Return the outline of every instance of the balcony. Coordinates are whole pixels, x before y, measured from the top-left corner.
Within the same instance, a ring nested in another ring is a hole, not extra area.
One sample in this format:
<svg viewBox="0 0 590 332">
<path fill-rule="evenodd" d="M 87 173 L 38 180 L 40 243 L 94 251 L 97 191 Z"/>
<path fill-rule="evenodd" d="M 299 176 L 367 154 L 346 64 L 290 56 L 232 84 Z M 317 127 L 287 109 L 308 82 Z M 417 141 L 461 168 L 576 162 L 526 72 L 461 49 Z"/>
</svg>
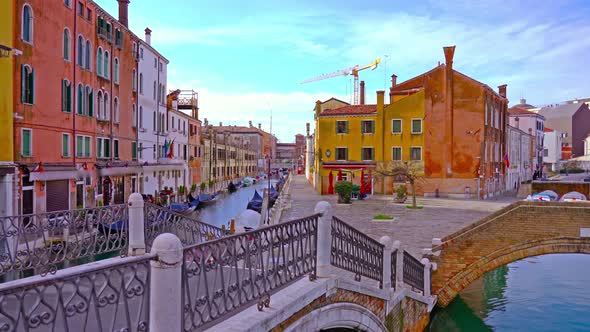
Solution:
<svg viewBox="0 0 590 332">
<path fill-rule="evenodd" d="M 99 26 L 98 29 L 98 36 L 102 38 L 109 42 L 112 42 L 112 35 L 111 31 L 104 26 Z"/>
</svg>

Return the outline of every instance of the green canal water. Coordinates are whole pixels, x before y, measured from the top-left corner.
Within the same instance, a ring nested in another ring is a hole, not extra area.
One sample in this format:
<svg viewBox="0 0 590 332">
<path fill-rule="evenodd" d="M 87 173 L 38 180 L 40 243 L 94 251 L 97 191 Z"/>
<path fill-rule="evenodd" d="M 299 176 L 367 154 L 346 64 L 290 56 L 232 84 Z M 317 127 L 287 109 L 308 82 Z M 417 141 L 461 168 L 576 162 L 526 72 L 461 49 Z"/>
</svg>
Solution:
<svg viewBox="0 0 590 332">
<path fill-rule="evenodd" d="M 512 263 L 492 271 L 470 285 L 444 309 L 437 308 L 433 313 L 428 331 L 467 331 L 471 332 L 484 331 L 590 331 L 590 255 L 576 254 L 556 254 L 533 257 Z"/>
</svg>

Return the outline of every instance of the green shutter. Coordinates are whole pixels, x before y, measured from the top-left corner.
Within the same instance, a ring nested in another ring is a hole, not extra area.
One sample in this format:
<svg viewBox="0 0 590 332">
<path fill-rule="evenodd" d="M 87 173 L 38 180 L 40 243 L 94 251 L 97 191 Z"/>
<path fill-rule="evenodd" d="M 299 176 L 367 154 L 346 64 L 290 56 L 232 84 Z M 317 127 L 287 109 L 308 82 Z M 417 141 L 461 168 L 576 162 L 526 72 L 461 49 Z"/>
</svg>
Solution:
<svg viewBox="0 0 590 332">
<path fill-rule="evenodd" d="M 101 158 L 102 156 L 102 139 L 98 138 L 97 141 L 97 145 L 96 152 L 97 150 L 96 156 L 97 154 L 97 158 Z"/>
<path fill-rule="evenodd" d="M 110 143 L 110 139 L 104 139 L 104 145 L 105 151 L 104 156 L 108 158 L 109 158 L 111 154 L 110 153 L 111 148 Z"/>
<path fill-rule="evenodd" d="M 70 85 L 66 87 L 67 96 L 66 101 L 67 103 L 66 110 L 69 113 L 73 112 L 72 111 L 72 85 L 70 82 Z"/>
<path fill-rule="evenodd" d="M 23 129 L 22 132 L 22 155 L 26 157 L 32 156 L 31 155 L 31 131 L 27 129 Z"/>
<path fill-rule="evenodd" d="M 29 100 L 30 104 L 34 104 L 34 85 L 35 73 L 34 69 L 31 69 L 31 71 L 29 83 Z"/>
<path fill-rule="evenodd" d="M 82 109 L 83 94 L 83 90 L 81 85 L 78 85 L 77 100 L 77 112 L 78 114 L 82 114 L 83 110 Z"/>
<path fill-rule="evenodd" d="M 114 140 L 114 158 L 118 159 L 119 157 L 119 142 L 118 140 Z"/>
<path fill-rule="evenodd" d="M 90 150 L 91 142 L 90 137 L 84 137 L 85 144 L 84 147 L 84 157 L 90 157 Z"/>
<path fill-rule="evenodd" d="M 62 80 L 61 91 L 62 110 L 62 112 L 65 112 L 66 110 L 66 93 L 65 80 Z"/>
<path fill-rule="evenodd" d="M 76 156 L 79 157 L 83 157 L 83 136 L 77 136 L 76 139 Z"/>
<path fill-rule="evenodd" d="M 62 134 L 62 156 L 67 157 L 69 157 L 69 136 L 66 134 Z"/>
<path fill-rule="evenodd" d="M 132 142 L 132 160 L 136 160 L 137 158 L 137 142 Z"/>
</svg>

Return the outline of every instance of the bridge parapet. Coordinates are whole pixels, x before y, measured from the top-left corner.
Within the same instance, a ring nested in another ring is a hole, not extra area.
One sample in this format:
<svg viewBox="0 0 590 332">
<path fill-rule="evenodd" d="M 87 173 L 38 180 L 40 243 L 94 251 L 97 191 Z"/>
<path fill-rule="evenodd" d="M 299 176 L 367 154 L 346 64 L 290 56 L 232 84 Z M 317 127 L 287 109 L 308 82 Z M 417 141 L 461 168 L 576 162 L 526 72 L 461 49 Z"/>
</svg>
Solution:
<svg viewBox="0 0 590 332">
<path fill-rule="evenodd" d="M 445 306 L 466 286 L 486 273 L 498 267 L 527 257 L 552 253 L 590 253 L 590 215 L 590 204 L 582 202 L 578 203 L 568 202 L 523 202 L 514 203 L 471 225 L 442 239 L 433 239 L 433 247 L 424 250 L 424 255 L 439 267 L 432 275 L 432 290 L 438 297 L 438 304 Z"/>
</svg>

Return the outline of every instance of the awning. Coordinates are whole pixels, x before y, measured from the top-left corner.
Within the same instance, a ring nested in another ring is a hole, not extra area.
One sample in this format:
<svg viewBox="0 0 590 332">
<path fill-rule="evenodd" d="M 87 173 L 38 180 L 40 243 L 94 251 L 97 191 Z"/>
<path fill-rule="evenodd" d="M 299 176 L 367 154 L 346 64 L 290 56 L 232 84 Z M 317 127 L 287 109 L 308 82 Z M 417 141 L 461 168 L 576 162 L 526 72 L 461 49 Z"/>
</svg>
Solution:
<svg viewBox="0 0 590 332">
<path fill-rule="evenodd" d="M 60 171 L 52 171 L 34 172 L 30 172 L 29 179 L 31 181 L 44 181 L 61 180 L 74 179 L 79 177 L 77 170 L 62 170 Z"/>
<path fill-rule="evenodd" d="M 175 170 L 188 170 L 188 166 L 185 164 L 154 164 L 156 165 L 152 165 L 142 166 L 143 171 L 146 172 L 162 171 Z"/>
<path fill-rule="evenodd" d="M 98 175 L 103 176 L 116 176 L 120 175 L 137 174 L 142 172 L 142 167 L 140 166 L 130 166 L 126 167 L 122 166 L 124 167 L 118 167 L 102 168 L 98 170 Z"/>
</svg>

